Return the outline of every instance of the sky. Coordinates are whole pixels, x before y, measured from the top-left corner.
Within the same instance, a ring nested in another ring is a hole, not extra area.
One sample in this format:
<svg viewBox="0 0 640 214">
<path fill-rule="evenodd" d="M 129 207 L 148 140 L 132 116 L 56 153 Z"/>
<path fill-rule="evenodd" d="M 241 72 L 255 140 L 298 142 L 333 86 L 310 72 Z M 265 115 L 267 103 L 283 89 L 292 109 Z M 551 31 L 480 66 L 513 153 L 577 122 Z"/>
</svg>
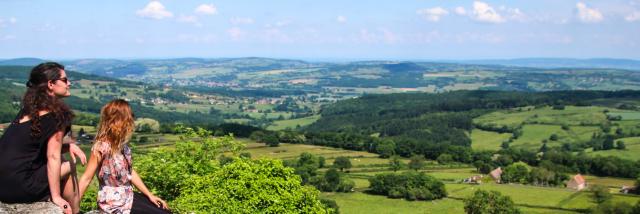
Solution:
<svg viewBox="0 0 640 214">
<path fill-rule="evenodd" d="M 452 0 L 433 1 L 421 0 L 270 0 L 217 0 L 162 0 L 158 1 L 118 0 L 106 1 L 0 0 L 0 58 L 36 57 L 49 59 L 114 58 L 126 59 L 191 57 L 214 58 L 241 57 L 259 57 L 305 59 L 334 59 L 338 60 L 363 59 L 441 60 L 502 59 L 536 57 L 590 58 L 617 58 L 640 59 L 640 0 L 546 0 L 474 1 Z"/>
</svg>

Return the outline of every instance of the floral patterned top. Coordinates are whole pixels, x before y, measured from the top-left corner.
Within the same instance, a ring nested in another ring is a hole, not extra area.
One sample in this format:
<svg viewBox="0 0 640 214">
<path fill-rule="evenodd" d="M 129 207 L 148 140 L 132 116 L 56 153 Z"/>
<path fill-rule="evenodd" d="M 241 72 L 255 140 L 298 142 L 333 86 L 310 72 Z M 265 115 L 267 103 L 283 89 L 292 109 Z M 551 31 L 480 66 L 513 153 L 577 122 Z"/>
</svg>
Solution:
<svg viewBox="0 0 640 214">
<path fill-rule="evenodd" d="M 99 169 L 96 173 L 99 181 L 99 189 L 97 201 L 101 213 L 118 213 L 129 214 L 132 208 L 133 196 L 133 191 L 131 183 L 132 174 L 131 173 L 131 149 L 125 144 L 122 151 L 111 156 L 111 149 L 109 143 L 105 142 L 98 142 L 92 147 L 92 152 L 101 155 L 102 161 L 100 164 Z"/>
</svg>

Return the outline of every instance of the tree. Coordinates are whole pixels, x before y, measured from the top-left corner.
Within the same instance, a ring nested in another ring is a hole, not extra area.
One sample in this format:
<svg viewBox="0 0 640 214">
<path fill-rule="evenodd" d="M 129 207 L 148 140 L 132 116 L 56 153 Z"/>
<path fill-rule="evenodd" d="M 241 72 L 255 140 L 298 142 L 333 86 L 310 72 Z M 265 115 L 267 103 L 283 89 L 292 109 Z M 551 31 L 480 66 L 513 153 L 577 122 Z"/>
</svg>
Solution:
<svg viewBox="0 0 640 214">
<path fill-rule="evenodd" d="M 316 176 L 317 172 L 317 170 L 320 166 L 320 162 L 318 157 L 312 154 L 307 152 L 303 152 L 299 157 L 296 163 L 294 165 L 296 175 L 297 174 L 301 177 L 302 181 L 303 184 L 307 184 L 310 180 L 312 177 Z"/>
<path fill-rule="evenodd" d="M 394 142 L 390 140 L 384 140 L 378 144 L 376 150 L 378 154 L 379 154 L 381 158 L 387 158 L 392 156 L 395 154 L 395 150 L 396 146 Z"/>
<path fill-rule="evenodd" d="M 339 168 L 341 172 L 345 169 L 349 169 L 353 166 L 352 165 L 349 158 L 348 157 L 340 156 L 342 157 L 337 157 L 334 162 L 334 167 Z"/>
<path fill-rule="evenodd" d="M 501 182 L 506 183 L 526 183 L 529 177 L 529 170 L 530 172 L 529 166 L 525 163 L 521 162 L 517 162 L 505 167 L 501 176 Z"/>
<path fill-rule="evenodd" d="M 139 118 L 135 120 L 135 130 L 139 132 L 148 133 L 158 133 L 160 130 L 160 124 L 157 120 L 149 118 Z"/>
<path fill-rule="evenodd" d="M 633 206 L 626 202 L 617 202 L 615 203 L 611 201 L 606 201 L 606 202 L 598 204 L 599 205 L 594 208 L 592 208 L 590 213 L 595 214 L 633 214 Z"/>
<path fill-rule="evenodd" d="M 422 172 L 418 172 L 408 171 L 410 172 L 396 173 L 385 173 L 377 174 L 369 179 L 370 186 L 369 188 L 372 193 L 377 194 L 385 195 L 392 198 L 404 198 L 408 200 L 432 200 L 442 198 L 447 196 L 447 192 L 444 183 L 433 177 Z"/>
<path fill-rule="evenodd" d="M 443 164 L 447 164 L 453 162 L 453 157 L 449 154 L 445 154 L 447 153 L 439 155 L 437 159 L 438 163 Z"/>
<path fill-rule="evenodd" d="M 548 148 L 547 143 L 542 143 L 544 144 L 540 147 L 539 152 L 543 152 L 543 153 L 548 151 Z"/>
<path fill-rule="evenodd" d="M 275 134 L 268 134 L 266 135 L 265 135 L 263 139 L 262 139 L 264 143 L 270 147 L 278 147 L 280 142 L 279 141 L 279 140 Z"/>
<path fill-rule="evenodd" d="M 626 145 L 625 145 L 624 141 L 620 140 L 616 142 L 616 149 L 621 150 L 622 150 L 626 149 Z"/>
<path fill-rule="evenodd" d="M 605 137 L 604 141 L 602 143 L 602 149 L 605 150 L 609 150 L 614 148 L 614 136 L 607 134 Z"/>
<path fill-rule="evenodd" d="M 510 145 L 508 144 L 510 144 L 509 141 L 503 141 L 501 144 L 501 148 L 504 149 L 508 149 Z"/>
<path fill-rule="evenodd" d="M 392 156 L 389 162 L 390 166 L 390 169 L 394 171 L 395 172 L 403 168 L 404 168 L 404 164 L 399 157 L 400 156 Z"/>
<path fill-rule="evenodd" d="M 557 134 L 551 134 L 549 138 L 549 140 L 553 141 L 557 141 L 559 137 L 558 136 Z"/>
<path fill-rule="evenodd" d="M 340 183 L 341 179 L 341 175 L 340 174 L 336 169 L 332 168 L 331 168 L 325 173 L 324 178 L 328 185 L 328 191 L 335 191 Z"/>
<path fill-rule="evenodd" d="M 420 155 L 415 155 L 413 156 L 412 156 L 410 161 L 408 165 L 410 169 L 416 170 L 417 171 L 425 167 L 425 160 L 424 156 Z"/>
<path fill-rule="evenodd" d="M 599 204 L 604 202 L 607 201 L 612 198 L 612 196 L 607 187 L 599 185 L 595 185 L 591 187 L 592 193 L 593 191 L 593 197 L 595 201 Z"/>
<path fill-rule="evenodd" d="M 500 192 L 496 191 L 477 190 L 471 197 L 464 199 L 464 209 L 467 214 L 497 214 L 501 213 L 516 214 L 522 213 L 515 205 L 512 200 L 509 196 L 502 196 Z"/>
</svg>

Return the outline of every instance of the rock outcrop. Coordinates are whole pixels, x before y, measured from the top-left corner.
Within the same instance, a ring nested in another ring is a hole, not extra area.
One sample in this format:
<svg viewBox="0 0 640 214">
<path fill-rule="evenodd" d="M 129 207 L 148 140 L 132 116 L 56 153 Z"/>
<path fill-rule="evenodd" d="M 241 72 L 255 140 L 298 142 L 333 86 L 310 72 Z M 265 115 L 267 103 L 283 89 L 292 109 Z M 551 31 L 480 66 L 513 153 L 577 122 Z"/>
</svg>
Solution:
<svg viewBox="0 0 640 214">
<path fill-rule="evenodd" d="M 0 203 L 0 214 L 30 214 L 34 213 L 39 214 L 58 214 L 62 213 L 62 209 L 50 202 L 34 202 L 36 203 L 24 204 L 10 204 Z"/>
</svg>

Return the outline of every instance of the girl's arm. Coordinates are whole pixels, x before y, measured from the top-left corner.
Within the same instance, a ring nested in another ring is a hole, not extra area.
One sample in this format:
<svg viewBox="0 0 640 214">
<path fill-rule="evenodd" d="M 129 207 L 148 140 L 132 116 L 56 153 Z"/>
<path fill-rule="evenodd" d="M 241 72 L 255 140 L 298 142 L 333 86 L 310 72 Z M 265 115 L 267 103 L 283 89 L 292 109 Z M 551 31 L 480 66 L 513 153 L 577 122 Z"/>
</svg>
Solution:
<svg viewBox="0 0 640 214">
<path fill-rule="evenodd" d="M 71 207 L 69 203 L 61 197 L 61 191 L 60 187 L 61 179 L 61 152 L 63 132 L 59 131 L 53 135 L 49 138 L 47 146 L 47 173 L 48 181 L 51 197 L 52 202 L 53 202 L 65 211 L 65 213 L 71 213 Z"/>
<path fill-rule="evenodd" d="M 134 186 L 145 195 L 149 198 L 150 202 L 151 201 L 160 207 L 164 209 L 168 209 L 167 203 L 163 200 L 157 197 L 150 192 L 144 184 L 142 180 L 136 172 L 136 171 L 132 169 L 132 179 L 131 181 Z"/>
<path fill-rule="evenodd" d="M 88 186 L 91 182 L 99 165 L 101 165 L 102 157 L 99 151 L 92 151 L 90 157 L 89 161 L 82 176 L 79 181 L 80 197 L 81 198 L 82 198 Z"/>
</svg>

